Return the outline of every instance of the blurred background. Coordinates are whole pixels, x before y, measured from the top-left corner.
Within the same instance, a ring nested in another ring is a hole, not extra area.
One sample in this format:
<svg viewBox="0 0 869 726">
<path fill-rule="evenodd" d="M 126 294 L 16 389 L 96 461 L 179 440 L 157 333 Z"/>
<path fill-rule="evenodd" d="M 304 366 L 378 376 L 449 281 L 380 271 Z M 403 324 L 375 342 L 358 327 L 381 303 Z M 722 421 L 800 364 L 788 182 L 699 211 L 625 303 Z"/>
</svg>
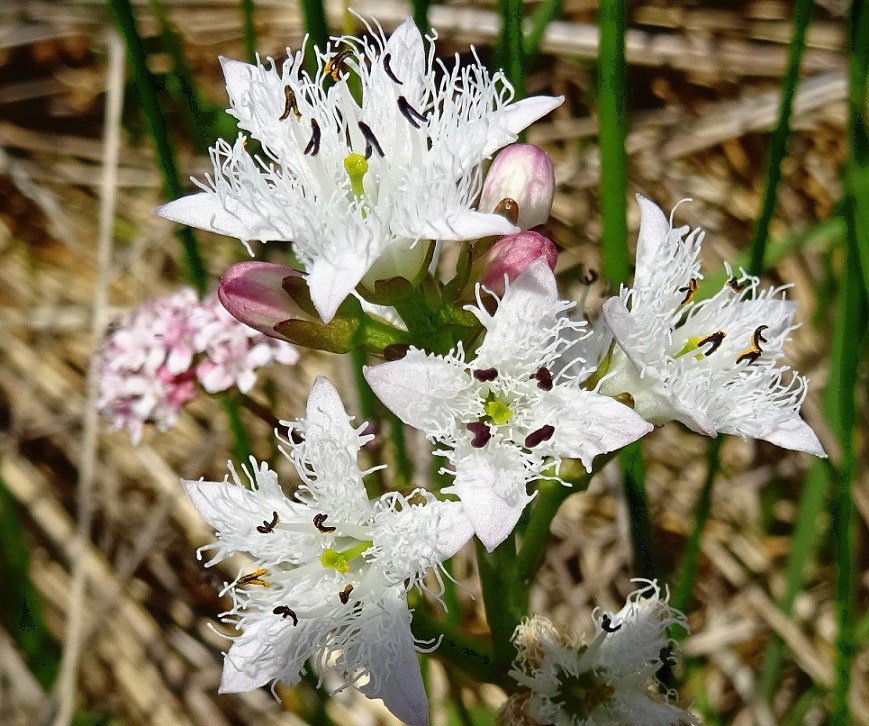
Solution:
<svg viewBox="0 0 869 726">
<path fill-rule="evenodd" d="M 532 597 L 533 609 L 573 628 L 588 631 L 592 607 L 619 608 L 634 576 L 654 576 L 669 584 L 692 626 L 673 685 L 707 724 L 869 724 L 869 553 L 865 548 L 869 493 L 866 453 L 866 293 L 869 288 L 869 147 L 865 128 L 869 25 L 866 3 L 698 0 L 680 4 L 643 0 L 628 5 L 624 36 L 617 19 L 598 34 L 599 7 L 588 0 L 457 2 L 427 7 L 440 57 L 467 63 L 471 43 L 489 67 L 502 66 L 525 94 L 564 94 L 564 106 L 528 130 L 527 141 L 544 147 L 554 159 L 558 187 L 548 231 L 561 252 L 557 269 L 564 291 L 579 295 L 584 272 L 604 271 L 586 301 L 592 317 L 620 274 L 615 256 L 632 259 L 639 214 L 632 195 L 642 193 L 668 210 L 681 200 L 676 221 L 705 228 L 704 271 L 722 276 L 724 259 L 760 271 L 771 285 L 793 284 L 787 295 L 799 305 L 787 362 L 812 381 L 802 412 L 831 455 L 827 463 L 762 442 L 726 437 L 713 444 L 670 423 L 644 439 L 641 456 L 627 469 L 614 462 L 561 508 Z M 139 446 L 94 417 L 86 372 L 95 341 L 114 315 L 190 282 L 190 245 L 198 244 L 211 292 L 230 263 L 246 258 L 237 240 L 184 232 L 150 213 L 155 206 L 193 188 L 187 179 L 211 169 L 206 148 L 218 137 L 235 138 L 217 57 L 250 58 L 252 50 L 279 60 L 300 44 L 315 3 L 289 0 L 133 0 L 4 0 L 0 9 L 0 700 L 0 724 L 58 724 L 395 724 L 385 709 L 347 691 L 327 701 L 312 679 L 296 688 L 220 697 L 217 690 L 226 642 L 212 627 L 227 604 L 217 593 L 234 568 L 206 570 L 193 552 L 213 537 L 177 483 L 179 477 L 222 480 L 227 459 L 250 449 L 259 458 L 275 458 L 271 423 L 242 408 L 232 395 L 197 398 L 167 434 L 149 426 Z M 349 412 L 361 414 L 350 372 L 338 357 L 304 351 L 299 365 L 265 371 L 251 397 L 285 420 L 301 416 L 309 385 L 323 371 L 344 391 Z M 434 657 L 426 668 L 434 724 L 489 724 L 504 692 L 442 668 Z M 472 637 L 486 636 L 472 548 L 454 562 L 461 613 Z M 374 0 L 351 5 L 390 31 L 413 12 L 423 18 L 426 5 Z M 364 31 L 340 2 L 325 3 L 331 33 Z M 623 37 L 627 70 L 624 89 L 598 72 L 599 52 L 608 68 Z M 520 49 L 509 38 L 519 12 L 527 19 Z M 601 207 L 601 169 L 617 207 Z M 271 244 L 262 257 L 280 262 L 286 250 Z M 419 463 L 415 483 L 424 485 L 428 465 Z M 637 536 L 637 495 L 646 529 Z M 427 457 L 424 444 L 408 432 L 415 450 Z"/>
</svg>

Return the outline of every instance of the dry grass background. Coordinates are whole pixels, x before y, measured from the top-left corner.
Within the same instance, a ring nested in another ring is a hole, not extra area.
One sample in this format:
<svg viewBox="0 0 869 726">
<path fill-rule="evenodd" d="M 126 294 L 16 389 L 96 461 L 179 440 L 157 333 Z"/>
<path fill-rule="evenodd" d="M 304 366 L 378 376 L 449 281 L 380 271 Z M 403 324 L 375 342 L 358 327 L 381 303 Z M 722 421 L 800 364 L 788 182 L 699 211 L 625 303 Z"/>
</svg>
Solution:
<svg viewBox="0 0 869 726">
<path fill-rule="evenodd" d="M 223 607 L 217 593 L 224 574 L 204 569 L 192 553 L 212 536 L 180 489 L 177 478 L 222 478 L 231 442 L 219 403 L 202 398 L 189 407 L 169 434 L 149 430 L 138 448 L 100 423 L 98 437 L 88 437 L 86 374 L 95 314 L 98 327 L 116 311 L 176 289 L 183 279 L 179 247 L 169 224 L 149 213 L 163 199 L 153 153 L 127 86 L 117 168 L 104 166 L 106 88 L 110 87 L 110 20 L 102 4 L 85 0 L 3 2 L 0 20 L 0 476 L 18 504 L 31 579 L 40 596 L 48 629 L 59 644 L 72 627 L 82 639 L 80 667 L 61 678 L 79 713 L 110 724 L 205 725 L 302 723 L 312 691 L 278 689 L 279 702 L 265 690 L 239 696 L 217 696 L 223 641 L 210 627 Z M 762 198 L 765 134 L 774 125 L 790 29 L 790 4 L 777 0 L 731 3 L 700 0 L 682 7 L 643 1 L 632 6 L 629 37 L 629 185 L 668 208 L 687 195 L 696 201 L 679 207 L 679 220 L 706 228 L 705 261 L 715 267 L 747 245 Z M 775 724 L 806 691 L 820 689 L 803 723 L 825 722 L 824 691 L 833 681 L 835 622 L 830 553 L 813 561 L 791 618 L 776 610 L 796 508 L 809 459 L 764 443 L 727 440 L 702 552 L 685 653 L 692 658 L 682 695 L 704 701 L 722 724 Z M 529 139 L 552 152 L 559 184 L 551 225 L 566 286 L 582 267 L 598 266 L 598 157 L 590 105 L 594 80 L 593 1 L 565 0 L 563 21 L 552 25 L 528 80 L 528 93 L 559 92 L 569 99 L 559 111 L 530 130 Z M 845 157 L 845 7 L 837 0 L 819 6 L 810 32 L 773 237 L 828 219 L 840 194 L 839 169 Z M 582 629 L 593 606 L 614 607 L 630 588 L 631 557 L 618 468 L 598 475 L 589 492 L 569 498 L 553 525 L 554 536 L 532 598 L 535 609 Z M 705 471 L 705 442 L 670 424 L 646 438 L 645 453 L 654 532 L 667 568 L 678 564 Z M 793 282 L 802 326 L 792 338 L 790 362 L 813 381 L 803 414 L 835 457 L 837 445 L 819 413 L 831 331 L 811 324 L 823 314 L 830 234 L 820 234 L 767 273 L 771 282 Z M 206 97 L 225 105 L 216 55 L 243 56 L 236 0 L 171 0 L 167 5 Z M 20 624 L 0 618 L 0 724 L 50 724 L 55 701 L 34 679 L 13 643 Z M 465 50 L 471 41 L 488 57 L 498 22 L 489 6 L 456 2 L 431 9 L 442 54 Z M 268 372 L 278 391 L 277 416 L 298 417 L 313 376 L 324 370 L 350 391 L 341 360 L 306 354 L 298 367 Z M 299 43 L 303 26 L 293 1 L 260 0 L 257 5 L 258 48 L 275 55 Z M 756 697 L 757 673 L 772 633 L 785 639 L 787 661 L 770 708 Z M 854 663 L 851 703 L 856 723 L 869 724 L 869 652 L 864 641 Z M 330 706 L 336 724 L 390 723 L 375 704 L 347 695 Z M 236 241 L 200 236 L 212 283 L 241 252 Z M 98 270 L 99 211 L 109 189 L 118 196 L 108 269 Z M 76 549 L 77 492 L 91 465 L 93 528 L 85 550 Z M 398 2 L 353 3 L 392 29 L 408 12 Z M 861 535 L 869 521 L 869 477 L 864 466 L 853 489 Z M 83 607 L 69 623 L 73 563 L 78 558 L 86 574 Z M 207 168 L 181 132 L 177 136 L 184 176 Z M 464 701 L 499 703 L 497 688 L 458 683 Z M 271 454 L 269 426 L 246 417 L 258 456 Z M 442 669 L 431 667 L 436 718 L 441 720 L 448 687 Z M 865 551 L 858 565 L 858 617 L 867 601 L 869 564 Z M 480 633 L 485 628 L 479 602 L 463 597 L 469 623 Z M 146 2 L 137 3 L 142 31 L 152 37 L 156 29 Z M 474 592 L 472 552 L 456 566 Z M 328 4 L 333 30 L 340 27 L 341 6 Z M 817 522 L 819 537 L 830 527 L 826 515 Z M 108 307 L 99 301 L 99 284 L 106 284 Z M 601 302 L 603 287 L 593 289 L 591 305 Z M 637 231 L 637 209 L 631 206 L 631 229 Z M 169 62 L 156 54 L 154 70 Z"/>
</svg>

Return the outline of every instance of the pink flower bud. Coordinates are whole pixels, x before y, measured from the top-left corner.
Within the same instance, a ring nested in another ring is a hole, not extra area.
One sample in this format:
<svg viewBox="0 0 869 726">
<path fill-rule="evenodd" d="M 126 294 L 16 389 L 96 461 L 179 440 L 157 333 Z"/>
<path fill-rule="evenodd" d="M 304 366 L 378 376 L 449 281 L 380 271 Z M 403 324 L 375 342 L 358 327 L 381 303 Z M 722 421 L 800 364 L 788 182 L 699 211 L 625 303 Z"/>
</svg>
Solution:
<svg viewBox="0 0 869 726">
<path fill-rule="evenodd" d="M 251 261 L 234 264 L 226 271 L 219 285 L 218 296 L 223 307 L 237 320 L 271 337 L 282 337 L 273 329 L 276 324 L 291 319 L 311 319 L 296 304 L 284 289 L 283 280 L 288 277 L 302 277 L 302 273 L 284 266 L 264 262 Z"/>
<path fill-rule="evenodd" d="M 504 276 L 512 281 L 533 262 L 543 256 L 550 268 L 554 271 L 557 259 L 557 249 L 551 240 L 535 232 L 527 231 L 505 236 L 493 245 L 480 260 L 481 272 L 479 279 L 482 285 L 497 295 L 502 295 L 505 289 Z"/>
<path fill-rule="evenodd" d="M 478 209 L 486 214 L 494 212 L 502 214 L 524 231 L 548 221 L 555 190 L 554 168 L 548 154 L 537 146 L 525 144 L 514 144 L 505 148 L 496 158 L 489 169 L 484 184 Z"/>
</svg>

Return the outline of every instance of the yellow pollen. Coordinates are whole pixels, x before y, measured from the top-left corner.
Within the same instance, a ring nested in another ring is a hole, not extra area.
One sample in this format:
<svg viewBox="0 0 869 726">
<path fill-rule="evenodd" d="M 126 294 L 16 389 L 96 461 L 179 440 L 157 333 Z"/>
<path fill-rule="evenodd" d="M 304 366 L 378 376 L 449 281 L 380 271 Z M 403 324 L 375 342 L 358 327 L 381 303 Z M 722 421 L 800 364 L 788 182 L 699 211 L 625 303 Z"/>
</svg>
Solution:
<svg viewBox="0 0 869 726">
<path fill-rule="evenodd" d="M 484 408 L 487 416 L 496 424 L 500 425 L 505 424 L 509 421 L 513 414 L 509 407 L 504 403 L 498 400 L 487 401 Z"/>
<path fill-rule="evenodd" d="M 261 576 L 267 574 L 267 569 L 259 569 L 255 571 L 239 578 L 236 582 L 236 586 L 241 585 L 256 585 L 264 587 L 270 587 L 270 582 L 260 579 Z"/>
</svg>

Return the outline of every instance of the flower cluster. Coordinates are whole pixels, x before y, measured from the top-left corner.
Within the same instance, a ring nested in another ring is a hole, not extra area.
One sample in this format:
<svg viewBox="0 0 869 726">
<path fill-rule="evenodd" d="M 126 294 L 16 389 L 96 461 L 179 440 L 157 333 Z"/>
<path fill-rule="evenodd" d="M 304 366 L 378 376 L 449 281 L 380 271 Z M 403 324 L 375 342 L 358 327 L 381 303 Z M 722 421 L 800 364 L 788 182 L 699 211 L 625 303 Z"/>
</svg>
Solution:
<svg viewBox="0 0 869 726">
<path fill-rule="evenodd" d="M 518 654 L 511 675 L 522 688 L 502 706 L 496 723 L 500 726 L 622 726 L 627 723 L 648 726 L 687 726 L 700 723 L 691 713 L 672 704 L 661 694 L 656 675 L 662 668 L 672 669 L 674 647 L 667 630 L 674 625 L 687 629 L 684 615 L 670 607 L 657 582 L 637 581 L 645 584 L 628 596 L 625 606 L 617 613 L 594 611 L 594 636 L 587 645 L 561 632 L 545 617 L 537 616 L 527 619 L 515 630 L 513 641 Z"/>
<path fill-rule="evenodd" d="M 153 300 L 115 321 L 96 356 L 99 379 L 98 411 L 117 429 L 128 428 L 134 443 L 139 443 L 145 422 L 155 422 L 162 431 L 174 425 L 181 407 L 196 396 L 198 381 L 210 394 L 236 387 L 247 393 L 256 381 L 256 370 L 272 363 L 294 364 L 299 354 L 290 344 L 269 338 L 233 318 L 213 295 L 200 302 L 192 289 L 183 289 L 170 296 Z"/>
</svg>

